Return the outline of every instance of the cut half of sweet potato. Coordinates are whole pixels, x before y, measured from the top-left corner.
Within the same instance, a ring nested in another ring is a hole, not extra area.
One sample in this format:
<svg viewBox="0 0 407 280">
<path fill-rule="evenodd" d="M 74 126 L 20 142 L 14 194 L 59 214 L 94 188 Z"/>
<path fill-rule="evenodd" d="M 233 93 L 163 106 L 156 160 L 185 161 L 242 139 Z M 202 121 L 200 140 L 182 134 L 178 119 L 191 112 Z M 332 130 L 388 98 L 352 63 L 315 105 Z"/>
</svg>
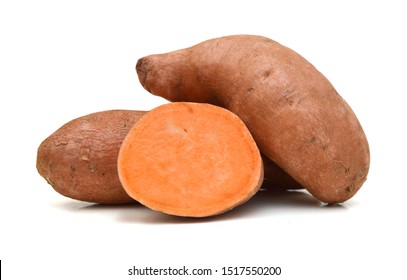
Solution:
<svg viewBox="0 0 407 280">
<path fill-rule="evenodd" d="M 118 172 L 120 180 L 127 193 L 137 201 L 154 210 L 164 213 L 178 216 L 201 217 L 211 216 L 225 212 L 245 202 L 257 192 L 261 185 L 263 178 L 263 168 L 261 156 L 257 146 L 245 125 L 236 115 L 225 109 L 213 105 L 183 102 L 176 102 L 157 107 L 146 114 L 134 125 L 127 135 L 120 149 L 118 160 Z"/>
</svg>

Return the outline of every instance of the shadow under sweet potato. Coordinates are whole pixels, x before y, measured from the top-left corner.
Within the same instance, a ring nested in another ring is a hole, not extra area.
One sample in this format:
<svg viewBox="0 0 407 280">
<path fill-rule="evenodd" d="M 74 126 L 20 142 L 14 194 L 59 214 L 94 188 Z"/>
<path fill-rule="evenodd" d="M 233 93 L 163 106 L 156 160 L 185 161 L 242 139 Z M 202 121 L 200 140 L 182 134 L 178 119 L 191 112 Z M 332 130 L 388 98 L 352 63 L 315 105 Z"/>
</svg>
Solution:
<svg viewBox="0 0 407 280">
<path fill-rule="evenodd" d="M 248 219 L 261 216 L 286 215 L 288 214 L 293 215 L 307 211 L 314 211 L 318 209 L 323 212 L 347 208 L 341 204 L 331 205 L 325 204 L 316 199 L 307 192 L 303 190 L 287 191 L 280 191 L 260 190 L 258 193 L 245 203 L 225 213 L 211 217 L 201 218 L 178 217 L 157 212 L 150 209 L 138 203 L 104 205 L 106 204 L 92 204 L 74 201 L 70 201 L 60 206 L 66 210 L 78 212 L 88 212 L 113 215 L 116 220 L 123 223 L 163 224 L 180 224 L 201 223 L 216 222 L 243 219 Z"/>
</svg>

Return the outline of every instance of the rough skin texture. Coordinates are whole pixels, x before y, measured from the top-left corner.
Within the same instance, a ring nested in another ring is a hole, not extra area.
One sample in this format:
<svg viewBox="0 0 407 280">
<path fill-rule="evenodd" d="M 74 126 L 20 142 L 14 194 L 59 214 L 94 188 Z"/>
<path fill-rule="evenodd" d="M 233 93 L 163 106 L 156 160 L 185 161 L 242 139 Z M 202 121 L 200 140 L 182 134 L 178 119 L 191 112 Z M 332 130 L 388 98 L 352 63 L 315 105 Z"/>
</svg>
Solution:
<svg viewBox="0 0 407 280">
<path fill-rule="evenodd" d="M 123 189 L 119 180 L 117 170 L 117 159 L 120 146 L 129 130 L 145 113 L 141 111 L 121 110 L 110 110 L 91 114 L 72 120 L 64 125 L 42 142 L 38 149 L 37 160 L 37 170 L 57 192 L 67 197 L 78 200 L 89 202 L 111 204 L 135 202 Z"/>
<path fill-rule="evenodd" d="M 329 203 L 338 203 L 346 201 L 356 193 L 367 178 L 370 162 L 369 146 L 364 132 L 357 118 L 352 110 L 327 79 L 311 64 L 296 52 L 268 38 L 250 35 L 236 35 L 209 40 L 188 48 L 164 54 L 152 55 L 140 59 L 136 67 L 139 79 L 144 88 L 152 93 L 173 101 L 205 102 L 225 107 L 239 116 L 246 124 L 257 143 L 262 153 L 278 165 L 319 200 Z"/>
</svg>

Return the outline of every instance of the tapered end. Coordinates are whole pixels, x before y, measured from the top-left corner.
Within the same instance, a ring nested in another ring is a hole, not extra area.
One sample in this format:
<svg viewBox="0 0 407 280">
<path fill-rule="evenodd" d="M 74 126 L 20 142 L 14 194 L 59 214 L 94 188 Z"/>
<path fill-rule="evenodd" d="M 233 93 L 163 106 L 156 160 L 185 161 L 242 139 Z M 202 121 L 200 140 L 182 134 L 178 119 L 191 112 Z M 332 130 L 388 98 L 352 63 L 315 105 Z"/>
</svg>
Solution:
<svg viewBox="0 0 407 280">
<path fill-rule="evenodd" d="M 138 59 L 136 66 L 136 70 L 139 80 L 143 87 L 145 86 L 145 82 L 147 74 L 147 66 L 146 59 L 145 57 Z"/>
</svg>

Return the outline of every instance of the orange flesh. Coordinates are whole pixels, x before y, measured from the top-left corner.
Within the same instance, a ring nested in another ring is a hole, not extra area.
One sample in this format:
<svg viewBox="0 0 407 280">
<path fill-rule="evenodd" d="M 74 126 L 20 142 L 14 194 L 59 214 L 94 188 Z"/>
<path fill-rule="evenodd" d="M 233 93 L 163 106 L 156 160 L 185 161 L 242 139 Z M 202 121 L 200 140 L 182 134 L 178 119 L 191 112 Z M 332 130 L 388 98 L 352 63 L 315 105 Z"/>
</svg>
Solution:
<svg viewBox="0 0 407 280">
<path fill-rule="evenodd" d="M 154 109 L 141 118 L 128 134 L 123 143 L 119 153 L 118 166 L 119 177 L 124 188 L 129 195 L 149 208 L 165 213 L 179 216 L 202 217 L 218 214 L 227 211 L 244 202 L 257 192 L 263 179 L 263 167 L 259 151 L 251 135 L 243 123 L 236 115 L 222 108 L 207 104 L 179 102 L 164 105 Z"/>
</svg>

